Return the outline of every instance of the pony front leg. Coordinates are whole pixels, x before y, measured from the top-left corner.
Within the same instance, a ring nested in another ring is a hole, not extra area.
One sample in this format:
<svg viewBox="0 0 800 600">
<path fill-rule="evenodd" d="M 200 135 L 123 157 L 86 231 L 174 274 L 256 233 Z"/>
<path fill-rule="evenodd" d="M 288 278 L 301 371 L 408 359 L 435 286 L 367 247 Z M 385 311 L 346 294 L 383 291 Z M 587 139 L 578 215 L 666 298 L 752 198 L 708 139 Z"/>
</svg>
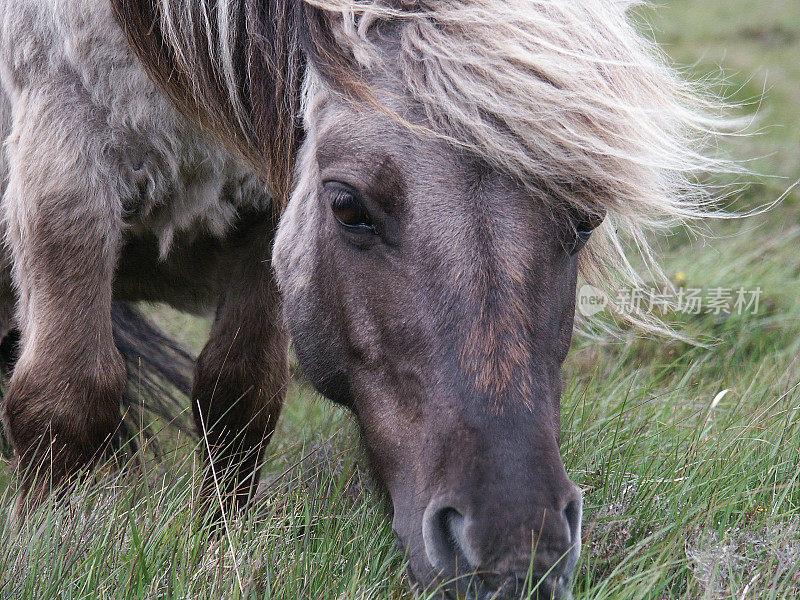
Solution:
<svg viewBox="0 0 800 600">
<path fill-rule="evenodd" d="M 198 359 L 192 398 L 196 426 L 203 436 L 204 454 L 210 454 L 204 477 L 204 494 L 207 500 L 220 508 L 244 505 L 257 488 L 262 457 L 276 425 L 283 403 L 288 375 L 288 341 L 280 311 L 280 296 L 271 266 L 271 247 L 274 225 L 269 217 L 257 217 L 241 223 L 231 243 L 231 253 L 222 284 L 216 317 L 209 340 Z"/>
<path fill-rule="evenodd" d="M 97 459 L 120 421 L 120 401 L 127 378 L 124 363 L 113 342 L 110 310 L 112 286 L 120 236 L 120 201 L 97 183 L 103 181 L 87 167 L 70 171 L 71 177 L 64 177 L 64 162 L 52 164 L 44 158 L 59 161 L 58 137 L 22 135 L 9 144 L 11 176 L 4 200 L 8 227 L 8 241 L 13 259 L 13 274 L 19 295 L 17 316 L 21 333 L 21 353 L 10 382 L 3 409 L 8 431 L 17 453 L 21 484 L 16 513 L 21 513 L 45 499 L 51 489 L 60 486 Z"/>
</svg>

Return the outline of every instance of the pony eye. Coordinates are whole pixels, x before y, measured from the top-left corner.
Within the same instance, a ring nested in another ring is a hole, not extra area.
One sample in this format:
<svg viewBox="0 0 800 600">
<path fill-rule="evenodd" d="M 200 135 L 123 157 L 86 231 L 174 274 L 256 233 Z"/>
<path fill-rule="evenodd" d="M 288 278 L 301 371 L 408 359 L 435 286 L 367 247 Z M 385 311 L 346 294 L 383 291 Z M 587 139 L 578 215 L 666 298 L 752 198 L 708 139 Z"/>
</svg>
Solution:
<svg viewBox="0 0 800 600">
<path fill-rule="evenodd" d="M 575 240 L 573 245 L 570 251 L 570 255 L 573 256 L 579 252 L 585 245 L 588 241 L 592 234 L 592 230 L 579 229 L 575 231 Z"/>
<path fill-rule="evenodd" d="M 574 233 L 574 241 L 569 253 L 572 256 L 576 255 L 586 244 L 594 231 L 603 221 L 605 217 L 605 210 L 597 214 L 587 214 L 573 221 Z"/>
<path fill-rule="evenodd" d="M 374 225 L 356 190 L 349 185 L 337 182 L 330 182 L 325 185 L 326 190 L 329 194 L 331 199 L 330 204 L 331 210 L 338 223 L 349 230 L 367 233 L 375 233 Z"/>
</svg>

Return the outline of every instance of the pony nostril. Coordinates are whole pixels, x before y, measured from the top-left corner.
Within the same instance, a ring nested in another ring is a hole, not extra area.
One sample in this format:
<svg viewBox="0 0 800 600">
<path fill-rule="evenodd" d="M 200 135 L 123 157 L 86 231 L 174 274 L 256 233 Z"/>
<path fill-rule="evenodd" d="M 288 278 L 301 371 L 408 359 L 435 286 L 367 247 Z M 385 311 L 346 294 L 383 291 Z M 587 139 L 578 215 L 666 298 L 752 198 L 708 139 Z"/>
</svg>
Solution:
<svg viewBox="0 0 800 600">
<path fill-rule="evenodd" d="M 570 501 L 564 509 L 563 514 L 567 524 L 569 536 L 569 548 L 561 569 L 561 574 L 558 578 L 558 586 L 568 593 L 573 573 L 577 565 L 580 555 L 582 542 L 581 537 L 582 503 L 582 499 L 579 491 L 577 497 Z"/>
<path fill-rule="evenodd" d="M 575 546 L 576 544 L 580 544 L 581 532 L 582 504 L 581 498 L 577 498 L 569 502 L 566 506 L 563 512 L 568 528 L 569 534 L 569 541 L 571 546 Z"/>
<path fill-rule="evenodd" d="M 429 506 L 423 518 L 423 540 L 427 556 L 432 566 L 446 575 L 451 576 L 474 570 L 474 566 L 467 556 L 467 548 L 465 544 L 465 535 L 466 519 L 458 510 L 446 506 L 433 509 Z"/>
</svg>

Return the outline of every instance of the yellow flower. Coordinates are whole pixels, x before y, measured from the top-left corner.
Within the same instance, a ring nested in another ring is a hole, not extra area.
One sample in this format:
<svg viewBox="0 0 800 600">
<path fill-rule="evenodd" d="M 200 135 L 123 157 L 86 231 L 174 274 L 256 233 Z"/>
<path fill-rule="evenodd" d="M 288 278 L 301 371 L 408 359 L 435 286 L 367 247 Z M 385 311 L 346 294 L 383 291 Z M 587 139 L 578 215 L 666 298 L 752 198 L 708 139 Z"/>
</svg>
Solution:
<svg viewBox="0 0 800 600">
<path fill-rule="evenodd" d="M 676 278 L 679 283 L 681 283 L 685 281 L 685 273 L 681 271 L 680 271 L 676 273 Z"/>
</svg>

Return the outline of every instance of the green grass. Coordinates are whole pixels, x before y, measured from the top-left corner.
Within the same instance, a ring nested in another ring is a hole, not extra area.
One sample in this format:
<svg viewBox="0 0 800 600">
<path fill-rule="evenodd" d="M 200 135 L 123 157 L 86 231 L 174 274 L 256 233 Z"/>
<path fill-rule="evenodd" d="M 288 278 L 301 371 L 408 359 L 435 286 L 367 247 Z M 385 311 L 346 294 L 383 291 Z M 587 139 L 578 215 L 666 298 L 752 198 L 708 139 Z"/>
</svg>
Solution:
<svg viewBox="0 0 800 600">
<path fill-rule="evenodd" d="M 661 242 L 666 273 L 688 287 L 761 287 L 761 311 L 756 315 L 672 315 L 668 321 L 693 337 L 717 341 L 704 347 L 628 332 L 615 344 L 576 338 L 565 372 L 562 451 L 569 474 L 585 490 L 584 549 L 574 586 L 578 599 L 641 599 L 800 598 L 800 206 L 797 191 L 770 213 L 744 221 L 711 224 L 702 239 L 683 231 Z M 222 533 L 212 531 L 197 506 L 197 474 L 189 442 L 178 440 L 166 459 L 122 472 L 102 471 L 86 481 L 69 502 L 44 508 L 17 530 L 5 516 L 0 517 L 0 599 L 43 600 L 54 598 L 276 598 L 287 599 L 412 598 L 381 499 L 366 475 L 352 419 L 296 381 L 268 455 L 265 492 L 250 514 L 230 518 Z M 739 156 L 760 157 L 752 166 L 768 176 L 746 188 L 745 199 L 752 206 L 776 199 L 800 173 L 800 5 L 796 0 L 672 0 L 644 12 L 669 55 L 699 78 L 723 67 L 727 91 L 750 112 L 758 110 L 762 135 L 736 141 L 733 151 Z M 158 309 L 155 318 L 194 347 L 201 345 L 208 325 Z M 0 467 L 0 507 L 7 513 L 16 485 L 8 470 Z"/>
</svg>

